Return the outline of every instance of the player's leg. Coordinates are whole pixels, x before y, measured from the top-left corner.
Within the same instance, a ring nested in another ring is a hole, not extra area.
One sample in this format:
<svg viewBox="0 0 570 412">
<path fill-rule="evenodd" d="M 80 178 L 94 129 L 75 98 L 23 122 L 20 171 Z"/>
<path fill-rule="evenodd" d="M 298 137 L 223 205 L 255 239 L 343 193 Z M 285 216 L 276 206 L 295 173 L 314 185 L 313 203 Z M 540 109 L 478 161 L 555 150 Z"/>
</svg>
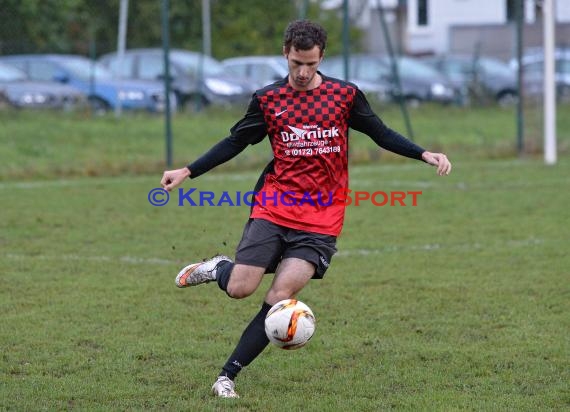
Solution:
<svg viewBox="0 0 570 412">
<path fill-rule="evenodd" d="M 283 244 L 282 239 L 283 228 L 264 220 L 256 219 L 250 219 L 245 227 L 242 238 L 236 252 L 236 264 L 229 256 L 219 255 L 205 261 L 191 264 L 182 269 L 176 278 L 176 285 L 182 288 L 216 281 L 219 287 L 231 297 L 236 298 L 243 298 L 249 296 L 256 290 L 268 268 L 273 272 L 275 264 L 281 256 Z"/>
<path fill-rule="evenodd" d="M 298 258 L 284 258 L 280 264 L 277 270 L 271 286 L 265 297 L 265 301 L 271 306 L 280 301 L 285 299 L 294 298 L 315 274 L 315 265 L 305 260 Z"/>
<path fill-rule="evenodd" d="M 216 281 L 221 289 L 225 291 L 229 296 L 237 299 L 246 297 L 252 294 L 260 284 L 267 268 L 263 267 L 240 264 L 235 264 L 230 257 L 222 255 L 217 255 L 205 261 L 191 264 L 182 269 L 176 277 L 176 285 L 181 288 L 192 286 L 196 286 L 201 284 Z"/>
<path fill-rule="evenodd" d="M 265 333 L 264 320 L 271 306 L 281 300 L 296 296 L 312 277 L 319 279 L 323 277 L 336 250 L 336 237 L 294 230 L 288 230 L 282 233 L 285 244 L 285 248 L 280 256 L 282 258 L 271 286 L 266 295 L 266 299 L 257 315 L 253 319 L 244 332 L 236 348 L 226 363 L 213 389 L 214 394 L 221 396 L 238 396 L 235 393 L 233 380 L 243 367 L 249 364 L 262 352 L 269 342 Z M 224 386 L 232 391 L 223 391 Z"/>
<path fill-rule="evenodd" d="M 237 298 L 245 297 L 253 292 L 261 281 L 264 273 L 273 273 L 281 258 L 284 246 L 283 239 L 285 229 L 267 221 L 254 219 L 248 222 L 236 253 L 236 263 L 231 273 L 224 281 L 222 273 L 219 279 L 219 286 L 230 296 Z M 243 367 L 251 362 L 267 346 L 268 341 L 264 328 L 264 321 L 271 305 L 264 301 L 260 309 L 244 330 L 235 349 L 228 359 L 212 388 L 213 394 L 222 397 L 236 397 L 233 380 Z"/>
<path fill-rule="evenodd" d="M 212 388 L 213 394 L 223 397 L 237 397 L 233 381 L 242 368 L 250 364 L 265 348 L 269 342 L 265 332 L 265 318 L 272 305 L 283 299 L 294 297 L 307 283 L 315 273 L 315 267 L 312 263 L 296 258 L 287 258 L 282 261 L 277 268 L 273 282 L 259 311 L 251 321 L 244 331 L 236 347 L 224 365 L 216 382 Z"/>
<path fill-rule="evenodd" d="M 257 288 L 261 282 L 265 273 L 274 273 L 277 265 L 281 258 L 284 246 L 283 237 L 286 229 L 268 221 L 260 219 L 251 219 L 246 225 L 242 238 L 236 250 L 236 264 L 230 269 L 229 265 L 222 268 L 218 281 L 219 287 L 231 297 L 239 299 L 251 295 Z"/>
<path fill-rule="evenodd" d="M 217 255 L 204 261 L 190 264 L 183 268 L 178 274 L 175 280 L 176 286 L 180 288 L 183 288 L 191 286 L 195 286 L 217 280 L 219 272 L 222 272 L 222 268 L 231 265 L 233 268 L 233 261 L 230 257 L 223 255 Z"/>
<path fill-rule="evenodd" d="M 296 287 L 303 287 L 310 278 L 315 275 L 315 268 L 320 268 L 316 276 L 321 278 L 326 268 L 321 268 L 323 264 L 318 251 L 310 247 L 301 247 L 286 254 L 298 257 L 284 258 L 279 265 L 273 283 L 266 296 L 265 301 L 271 305 L 293 296 L 301 290 Z M 231 297 L 238 299 L 251 295 L 258 287 L 267 269 L 264 267 L 241 264 L 235 264 L 223 261 L 218 267 L 217 281 L 219 286 Z M 318 262 L 312 263 L 308 260 L 316 261 L 318 258 Z M 309 275 L 308 279 L 304 279 Z"/>
<path fill-rule="evenodd" d="M 315 266 L 307 261 L 296 258 L 283 259 L 279 265 L 272 285 L 265 299 L 271 306 L 279 301 L 293 296 L 301 290 L 297 287 L 303 287 L 306 283 L 315 273 Z M 223 288 L 229 296 L 238 299 L 246 297 L 252 294 L 257 288 L 261 282 L 266 271 L 266 268 L 240 264 L 235 264 L 227 285 Z M 287 276 L 282 275 L 287 272 Z"/>
</svg>

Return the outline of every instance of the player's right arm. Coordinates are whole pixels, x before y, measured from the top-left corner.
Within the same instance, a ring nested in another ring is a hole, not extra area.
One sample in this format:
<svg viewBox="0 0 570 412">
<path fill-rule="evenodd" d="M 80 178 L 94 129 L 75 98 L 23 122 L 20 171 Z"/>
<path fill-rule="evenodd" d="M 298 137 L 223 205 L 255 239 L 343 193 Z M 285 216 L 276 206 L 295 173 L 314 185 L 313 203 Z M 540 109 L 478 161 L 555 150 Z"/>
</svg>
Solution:
<svg viewBox="0 0 570 412">
<path fill-rule="evenodd" d="M 168 191 L 170 191 L 181 184 L 186 178 L 190 176 L 191 172 L 186 166 L 184 168 L 166 171 L 164 172 L 160 183 L 162 188 Z"/>
<path fill-rule="evenodd" d="M 217 166 L 231 159 L 237 155 L 249 145 L 259 143 L 267 134 L 267 127 L 256 95 L 254 93 L 247 110 L 246 115 L 230 129 L 230 135 L 216 144 L 207 152 L 191 164 L 187 166 L 191 173 L 191 177 L 195 178 Z"/>
<path fill-rule="evenodd" d="M 169 191 L 179 185 L 188 177 L 194 178 L 199 176 L 219 165 L 226 162 L 239 154 L 250 144 L 260 143 L 267 134 L 267 128 L 256 94 L 251 99 L 246 115 L 230 129 L 230 135 L 220 141 L 204 154 L 185 168 L 165 171 L 161 180 L 161 186 L 165 189 Z"/>
</svg>

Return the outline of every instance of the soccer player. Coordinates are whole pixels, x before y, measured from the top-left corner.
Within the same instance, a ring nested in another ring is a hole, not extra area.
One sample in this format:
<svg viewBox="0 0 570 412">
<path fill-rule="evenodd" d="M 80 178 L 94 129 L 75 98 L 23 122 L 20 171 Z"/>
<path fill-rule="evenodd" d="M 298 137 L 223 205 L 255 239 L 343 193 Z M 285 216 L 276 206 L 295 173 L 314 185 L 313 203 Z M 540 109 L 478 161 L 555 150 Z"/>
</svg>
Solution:
<svg viewBox="0 0 570 412">
<path fill-rule="evenodd" d="M 249 364 L 262 352 L 269 342 L 264 330 L 264 319 L 271 306 L 281 300 L 295 297 L 311 279 L 322 279 L 336 250 L 335 244 L 343 224 L 348 176 L 348 128 L 365 133 L 381 147 L 400 155 L 423 161 L 436 167 L 438 175 L 449 175 L 452 166 L 444 154 L 427 151 L 386 126 L 371 109 L 364 95 L 354 84 L 329 77 L 317 70 L 325 52 L 327 33 L 321 26 L 307 19 L 290 22 L 284 34 L 283 53 L 288 62 L 289 76 L 255 92 L 244 117 L 231 128 L 230 135 L 212 147 L 208 152 L 186 167 L 164 172 L 161 182 L 163 188 L 170 191 L 189 177 L 195 178 L 236 156 L 249 145 L 259 143 L 268 135 L 274 158 L 263 171 L 255 189 L 255 201 L 235 255 L 235 262 L 228 256 L 216 256 L 203 262 L 190 264 L 182 269 L 176 278 L 176 285 L 181 288 L 214 281 L 230 297 L 240 299 L 251 295 L 260 284 L 265 273 L 275 273 L 274 278 L 260 309 L 245 329 L 234 351 L 227 360 L 212 388 L 213 395 L 229 398 L 237 397 L 234 381 L 241 369 Z"/>
</svg>

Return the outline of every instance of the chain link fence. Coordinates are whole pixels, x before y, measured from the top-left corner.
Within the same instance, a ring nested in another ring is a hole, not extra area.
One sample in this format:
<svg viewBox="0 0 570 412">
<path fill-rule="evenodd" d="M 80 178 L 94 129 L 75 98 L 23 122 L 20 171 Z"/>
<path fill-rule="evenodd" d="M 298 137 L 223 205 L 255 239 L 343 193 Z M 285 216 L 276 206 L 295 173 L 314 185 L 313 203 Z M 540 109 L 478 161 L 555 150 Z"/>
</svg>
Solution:
<svg viewBox="0 0 570 412">
<path fill-rule="evenodd" d="M 352 29 L 350 42 L 347 48 L 342 35 L 342 1 L 322 1 L 294 0 L 272 3 L 261 0 L 245 0 L 238 2 L 207 0 L 172 1 L 168 1 L 170 47 L 209 54 L 218 59 L 236 56 L 278 54 L 283 30 L 289 20 L 305 16 L 319 20 L 328 28 L 330 40 L 327 55 L 332 56 L 348 48 L 352 54 L 360 51 L 387 55 L 388 35 L 396 52 L 415 56 L 439 52 L 426 44 L 419 43 L 413 30 L 413 13 L 406 1 L 379 1 L 374 8 L 374 2 L 356 0 L 348 2 L 349 21 Z M 0 0 L 0 55 L 52 53 L 76 54 L 93 59 L 117 50 L 119 44 L 120 6 L 125 0 Z M 507 1 L 510 20 L 504 24 L 486 24 L 451 25 L 448 29 L 448 53 L 468 55 L 474 61 L 480 56 L 497 58 L 507 63 L 516 56 L 516 44 L 520 40 L 524 48 L 540 46 L 542 42 L 542 28 L 539 16 L 533 23 L 523 24 L 522 39 L 518 39 L 512 10 L 517 1 Z M 163 40 L 163 0 L 127 0 L 125 44 L 127 48 L 161 47 Z M 556 28 L 556 43 L 558 47 L 567 47 L 570 37 L 570 23 L 558 22 Z M 380 4 L 385 4 L 388 28 L 383 34 L 378 9 Z M 472 79 L 480 82 L 470 87 L 473 92 L 481 91 L 481 78 L 474 72 Z M 438 16 L 432 16 L 432 24 L 437 27 Z"/>
</svg>

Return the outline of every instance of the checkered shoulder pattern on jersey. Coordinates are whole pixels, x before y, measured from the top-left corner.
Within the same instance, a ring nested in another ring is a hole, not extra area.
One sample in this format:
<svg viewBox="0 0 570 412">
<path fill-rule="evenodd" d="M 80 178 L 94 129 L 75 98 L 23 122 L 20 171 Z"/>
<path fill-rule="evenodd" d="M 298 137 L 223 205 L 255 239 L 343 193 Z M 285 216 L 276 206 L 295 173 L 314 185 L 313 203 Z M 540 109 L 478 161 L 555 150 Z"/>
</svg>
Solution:
<svg viewBox="0 0 570 412">
<path fill-rule="evenodd" d="M 257 204 L 253 207 L 251 217 L 262 218 L 287 227 L 318 233 L 338 236 L 342 228 L 345 208 L 343 199 L 348 185 L 348 125 L 350 112 L 357 92 L 356 87 L 350 83 L 322 75 L 323 81 L 319 87 L 306 91 L 296 91 L 285 80 L 277 82 L 257 92 L 257 99 L 265 121 L 274 156 L 272 164 L 265 170 L 257 188 Z"/>
</svg>

